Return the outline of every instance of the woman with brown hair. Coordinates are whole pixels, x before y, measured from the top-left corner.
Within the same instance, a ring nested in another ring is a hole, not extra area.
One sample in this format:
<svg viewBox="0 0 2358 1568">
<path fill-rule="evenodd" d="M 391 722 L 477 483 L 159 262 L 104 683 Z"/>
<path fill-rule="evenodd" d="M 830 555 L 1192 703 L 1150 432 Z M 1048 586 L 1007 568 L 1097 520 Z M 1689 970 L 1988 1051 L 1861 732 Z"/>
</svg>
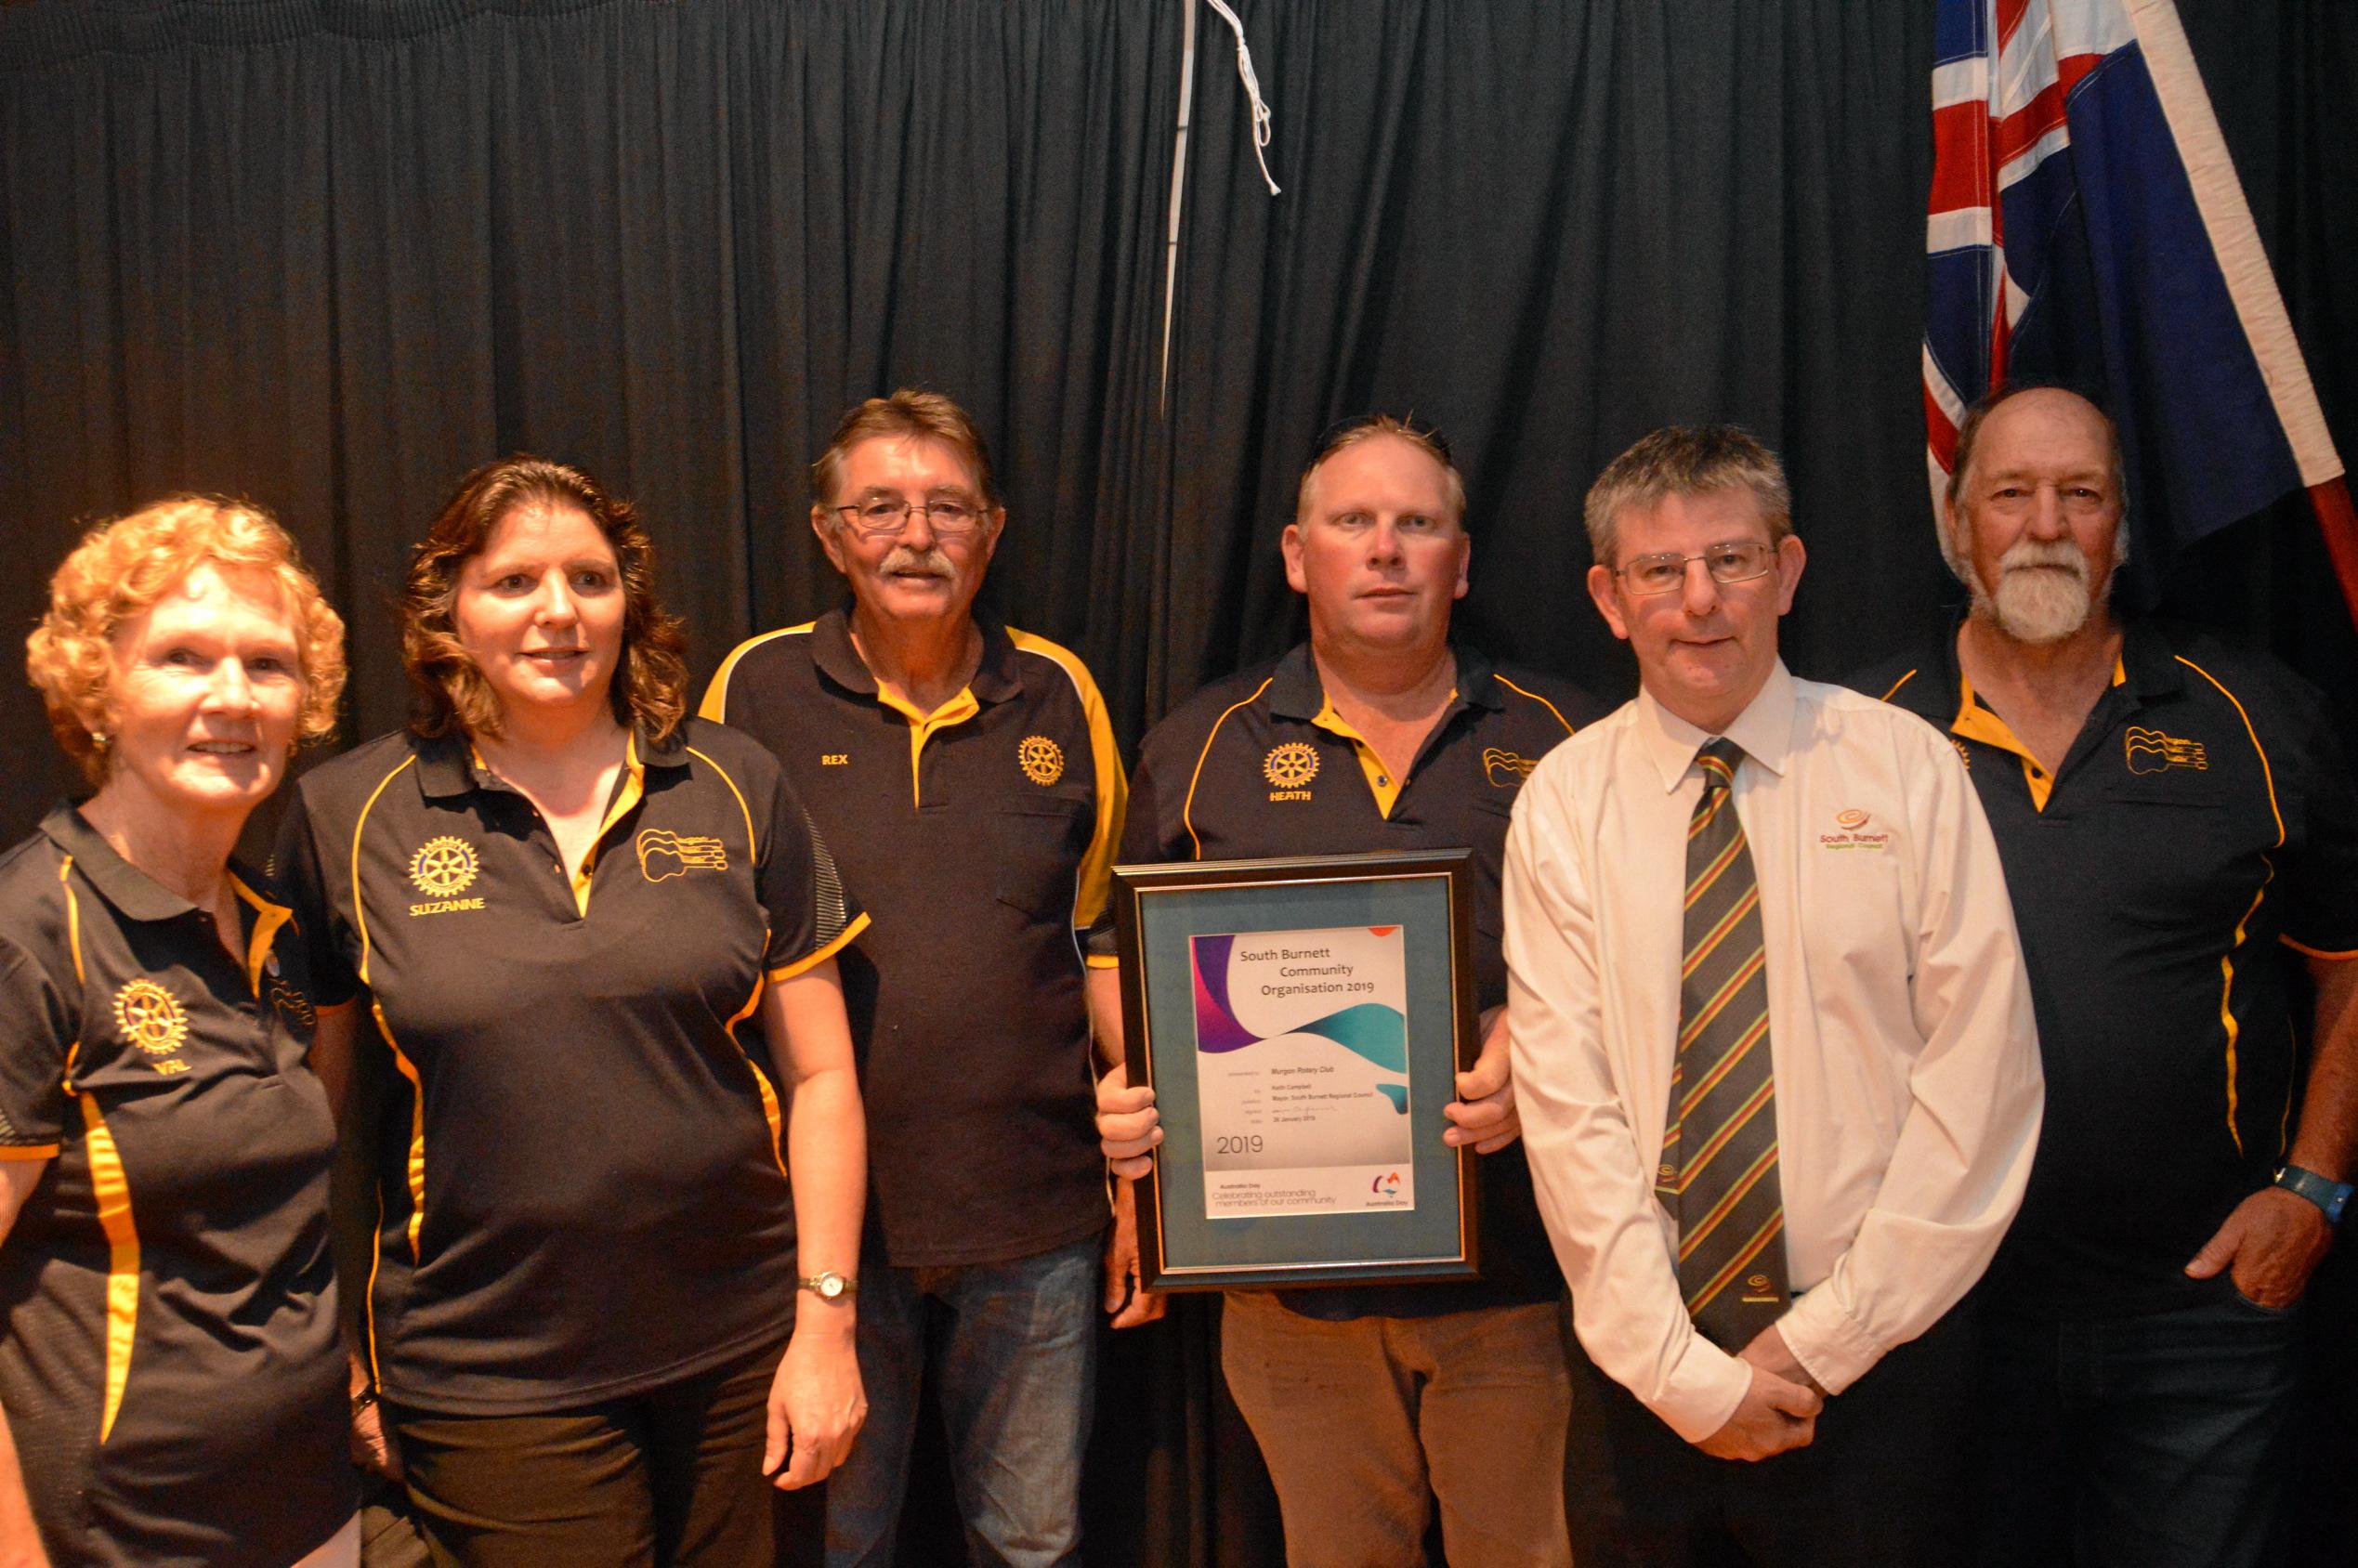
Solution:
<svg viewBox="0 0 2358 1568">
<path fill-rule="evenodd" d="M 774 1559 L 771 1491 L 818 1482 L 846 1452 L 865 1411 L 852 1345 L 853 1287 L 864 1185 L 864 1127 L 833 955 L 867 923 L 847 903 L 826 849 L 767 752 L 726 728 L 686 717 L 680 634 L 653 597 L 650 545 L 631 507 L 574 468 L 515 456 L 470 474 L 414 552 L 402 606 L 404 659 L 418 697 L 413 724 L 307 776 L 281 840 L 319 973 L 322 1050 L 350 1055 L 361 1093 L 346 1127 L 369 1148 L 375 1193 L 356 1416 L 365 1431 L 377 1394 L 421 1531 L 439 1563 L 478 1565 L 766 1564 Z"/>
<path fill-rule="evenodd" d="M 334 1131 L 325 1093 L 304 1064 L 314 1021 L 302 949 L 269 883 L 229 858 L 249 813 L 276 789 L 295 748 L 331 730 L 345 673 L 341 626 L 275 522 L 247 504 L 186 497 L 150 506 L 91 531 L 52 578 L 49 609 L 28 641 L 28 668 L 59 740 L 97 790 L 82 805 L 59 804 L 0 865 L 0 1562 L 344 1568 L 357 1562 L 356 1488 L 344 1441 L 344 1383 L 326 1206 Z"/>
</svg>

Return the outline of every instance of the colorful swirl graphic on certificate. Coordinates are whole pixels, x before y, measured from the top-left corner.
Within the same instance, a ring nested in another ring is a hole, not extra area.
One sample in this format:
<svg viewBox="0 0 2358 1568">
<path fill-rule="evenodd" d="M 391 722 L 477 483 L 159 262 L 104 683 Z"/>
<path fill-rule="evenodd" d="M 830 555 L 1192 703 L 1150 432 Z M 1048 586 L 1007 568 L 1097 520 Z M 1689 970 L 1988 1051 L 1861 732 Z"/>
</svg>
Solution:
<svg viewBox="0 0 2358 1568">
<path fill-rule="evenodd" d="M 1415 1207 L 1406 1028 L 1406 947 L 1400 926 L 1384 926 L 1195 935 L 1191 940 L 1197 1041 L 1196 1061 L 1208 1219 L 1410 1209 Z"/>
</svg>

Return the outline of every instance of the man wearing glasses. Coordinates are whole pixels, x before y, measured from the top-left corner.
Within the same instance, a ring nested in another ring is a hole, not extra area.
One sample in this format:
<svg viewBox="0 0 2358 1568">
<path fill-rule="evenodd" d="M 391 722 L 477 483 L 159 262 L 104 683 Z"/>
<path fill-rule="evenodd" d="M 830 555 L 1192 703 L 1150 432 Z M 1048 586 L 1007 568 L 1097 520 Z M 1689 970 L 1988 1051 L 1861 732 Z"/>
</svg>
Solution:
<svg viewBox="0 0 2358 1568">
<path fill-rule="evenodd" d="M 755 637 L 734 651 L 714 677 L 701 712 L 753 733 L 777 754 L 874 923 L 839 960 L 867 1103 L 871 1194 L 860 1277 L 804 1282 L 832 1300 L 857 1290 L 858 1361 L 870 1409 L 859 1443 L 827 1484 L 829 1564 L 890 1564 L 922 1383 L 930 1380 L 944 1417 L 960 1510 L 978 1561 L 1032 1568 L 1079 1561 L 1078 1483 L 1093 1408 L 1100 1251 L 1108 1221 L 1104 1169 L 1093 1130 L 1092 1003 L 1115 1001 L 1111 957 L 1085 968 L 1082 941 L 1102 922 L 1125 784 L 1107 716 L 1091 675 L 1069 651 L 976 613 L 973 605 L 1004 522 L 981 437 L 964 412 L 938 394 L 904 390 L 851 409 L 812 470 L 811 526 L 852 601 L 814 622 Z"/>
<path fill-rule="evenodd" d="M 1776 641 L 1805 562 L 1777 460 L 1739 428 L 1657 431 L 1612 463 L 1587 497 L 1593 602 L 1639 659 L 1642 695 L 1544 759 L 1524 790 L 1507 842 L 1504 891 L 1513 1065 L 1539 1203 L 1572 1294 L 1574 1409 L 1564 1475 L 1575 1559 L 1584 1564 L 1953 1562 L 1959 1548 L 1958 1469 L 1972 1392 L 1969 1319 L 1950 1312 L 1985 1268 L 2022 1196 L 2040 1116 L 2041 1082 L 2029 992 L 1996 848 L 1963 764 L 1941 735 L 1897 709 L 1788 674 Z"/>
</svg>

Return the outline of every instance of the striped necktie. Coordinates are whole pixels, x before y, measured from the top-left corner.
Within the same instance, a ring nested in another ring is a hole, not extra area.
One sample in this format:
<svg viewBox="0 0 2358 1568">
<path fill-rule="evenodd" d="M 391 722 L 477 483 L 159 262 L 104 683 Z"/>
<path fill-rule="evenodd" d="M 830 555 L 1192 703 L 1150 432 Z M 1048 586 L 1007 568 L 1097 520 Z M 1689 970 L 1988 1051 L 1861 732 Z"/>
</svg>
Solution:
<svg viewBox="0 0 2358 1568">
<path fill-rule="evenodd" d="M 1731 793 L 1742 749 L 1723 736 L 1704 745 L 1696 759 L 1705 779 L 1687 836 L 1680 1030 L 1656 1195 L 1679 1225 L 1679 1280 L 1688 1311 L 1704 1335 L 1729 1351 L 1738 1351 L 1788 1306 L 1763 941 L 1754 866 Z"/>
</svg>

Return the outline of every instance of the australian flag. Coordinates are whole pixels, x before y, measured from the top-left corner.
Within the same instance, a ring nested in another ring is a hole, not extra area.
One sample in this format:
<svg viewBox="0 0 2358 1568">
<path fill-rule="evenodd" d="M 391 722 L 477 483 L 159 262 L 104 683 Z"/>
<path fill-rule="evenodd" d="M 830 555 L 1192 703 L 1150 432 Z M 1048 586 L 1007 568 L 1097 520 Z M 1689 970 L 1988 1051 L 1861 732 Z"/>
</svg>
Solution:
<svg viewBox="0 0 2358 1568">
<path fill-rule="evenodd" d="M 1939 0 L 1932 94 L 1936 150 L 1927 229 L 1929 298 L 1923 364 L 1929 459 L 1936 490 L 1945 486 L 1964 407 L 2000 379 L 2063 382 L 2100 396 L 2120 425 L 2143 598 L 2178 548 L 2258 511 L 2292 490 L 2309 489 L 2338 558 L 2350 516 L 2343 472 L 2172 0 Z"/>
</svg>

